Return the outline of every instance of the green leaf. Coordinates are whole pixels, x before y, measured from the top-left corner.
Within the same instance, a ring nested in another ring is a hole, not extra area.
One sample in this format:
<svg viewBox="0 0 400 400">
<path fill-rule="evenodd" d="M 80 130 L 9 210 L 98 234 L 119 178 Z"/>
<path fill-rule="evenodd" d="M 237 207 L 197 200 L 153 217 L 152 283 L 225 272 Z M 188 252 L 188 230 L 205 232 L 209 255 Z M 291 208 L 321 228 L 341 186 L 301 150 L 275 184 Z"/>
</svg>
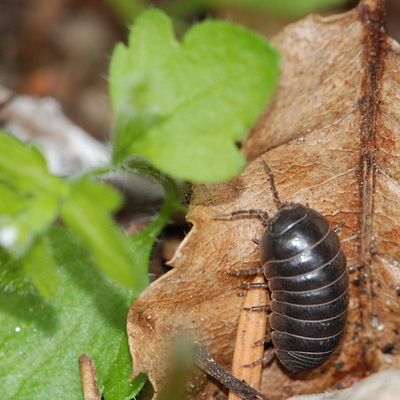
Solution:
<svg viewBox="0 0 400 400">
<path fill-rule="evenodd" d="M 5 181 L 13 187 L 17 189 L 26 191 L 35 190 L 38 185 L 43 185 L 43 178 L 50 175 L 47 171 L 46 161 L 37 147 L 31 144 L 26 144 L 9 134 L 0 130 L 0 181 Z"/>
<path fill-rule="evenodd" d="M 131 31 L 128 48 L 121 44 L 114 49 L 110 70 L 110 93 L 112 105 L 118 120 L 114 135 L 114 162 L 121 162 L 133 154 L 144 156 L 158 169 L 180 179 L 201 182 L 216 182 L 229 179 L 238 174 L 245 165 L 245 161 L 235 143 L 243 137 L 259 115 L 270 97 L 277 83 L 279 55 L 263 38 L 242 27 L 221 21 L 205 21 L 194 26 L 186 35 L 181 44 L 175 39 L 171 23 L 167 16 L 158 10 L 149 10 L 142 14 L 136 21 Z"/>
<path fill-rule="evenodd" d="M 126 378 L 131 375 L 132 363 L 128 345 L 128 338 L 126 334 L 125 340 L 122 339 L 118 354 L 113 363 L 110 364 L 109 372 L 104 382 L 105 383 L 104 400 L 129 400 L 135 397 L 139 392 L 147 381 L 147 377 L 145 374 L 141 374 L 131 381 Z"/>
<path fill-rule="evenodd" d="M 130 252 L 129 239 L 123 235 L 117 225 L 110 217 L 109 212 L 115 210 L 121 201 L 116 190 L 109 186 L 97 182 L 81 179 L 75 183 L 71 191 L 71 195 L 64 203 L 61 208 L 61 216 L 63 220 L 89 249 L 97 264 L 111 277 L 117 281 L 135 290 L 138 295 L 148 284 L 147 271 L 140 273 L 133 265 L 137 255 Z"/>
<path fill-rule="evenodd" d="M 55 269 L 55 261 L 52 254 L 52 250 L 48 236 L 42 236 L 35 242 L 29 251 L 21 260 L 21 265 L 27 278 L 33 282 L 36 288 L 44 297 L 49 298 L 57 294 L 59 287 L 59 279 Z"/>
<path fill-rule="evenodd" d="M 71 226 L 77 237 L 83 241 L 100 267 L 114 279 L 136 290 L 136 295 L 148 285 L 147 271 L 141 266 L 141 273 L 134 269 L 135 255 L 130 250 L 129 240 L 124 237 L 109 214 L 116 210 L 121 203 L 121 197 L 115 189 L 104 184 L 92 182 L 83 176 L 77 179 L 67 180 L 52 175 L 47 171 L 45 162 L 41 154 L 35 147 L 24 143 L 3 132 L 0 136 L 0 171 L 0 196 L 5 201 L 0 202 L 0 244 L 3 248 L 1 262 L 0 286 L 10 288 L 32 290 L 32 286 L 28 282 L 33 282 L 37 290 L 45 297 L 54 296 L 58 287 L 57 275 L 54 271 L 54 261 L 45 236 L 61 212 L 64 222 Z M 21 165 L 15 160 L 22 160 Z"/>
<path fill-rule="evenodd" d="M 34 146 L 24 143 L 4 132 L 0 132 L 0 199 L 0 244 L 2 248 L 0 252 L 0 286 L 9 290 L 15 289 L 33 292 L 32 281 L 43 296 L 48 297 L 55 295 L 58 288 L 58 279 L 54 269 L 54 261 L 51 254 L 46 233 L 57 217 L 59 204 L 68 194 L 69 186 L 66 182 L 59 178 L 51 175 L 47 170 L 46 163 L 40 151 Z"/>
<path fill-rule="evenodd" d="M 4 213 L 0 212 L 0 244 L 9 251 L 12 258 L 17 259 L 22 257 L 30 248 L 38 237 L 47 231 L 58 215 L 58 204 L 60 200 L 58 196 L 44 191 L 38 191 L 37 193 L 28 195 L 24 198 L 21 196 L 16 196 L 16 209 L 14 213 Z"/>
<path fill-rule="evenodd" d="M 0 184 L 0 196 L 1 200 L 0 205 L 0 215 L 9 214 L 13 215 L 18 214 L 25 205 L 24 200 L 18 196 L 17 192 L 11 189 L 3 184 Z"/>
<path fill-rule="evenodd" d="M 26 277 L 25 270 L 22 265 L 21 260 L 17 260 L 11 259 L 10 255 L 4 248 L 0 247 L 0 290 L 11 292 L 15 290 L 26 293 L 34 293 L 35 289 L 32 282 Z"/>
<path fill-rule="evenodd" d="M 107 390 L 113 391 L 112 382 L 124 382 L 128 386 L 132 385 L 128 382 L 131 368 L 131 362 L 126 344 L 126 315 L 132 300 L 132 292 L 114 283 L 98 270 L 93 264 L 85 249 L 76 243 L 66 227 L 57 226 L 52 228 L 49 237 L 55 258 L 60 284 L 60 291 L 50 302 L 44 302 L 40 297 L 31 294 L 23 295 L 0 291 L 0 352 L 1 356 L 0 371 L 0 384 L 3 400 L 83 399 L 78 362 L 79 355 L 87 353 L 95 362 L 101 391 L 107 382 Z M 138 383 L 135 390 L 139 390 L 142 383 Z M 106 400 L 118 400 L 114 396 Z"/>
<path fill-rule="evenodd" d="M 103 232 L 114 235 L 110 226 L 106 229 L 100 227 L 101 223 L 99 217 L 100 213 L 95 204 L 97 196 L 90 193 L 92 189 L 87 190 L 75 189 L 83 199 L 78 199 L 80 205 L 73 203 L 72 208 L 74 212 L 83 213 L 73 217 L 77 225 L 85 221 L 82 227 L 75 231 L 78 237 L 89 246 L 98 263 L 109 263 L 101 267 L 117 281 L 127 284 L 126 274 L 134 274 L 134 288 L 141 292 L 148 284 L 148 270 L 150 255 L 156 240 L 167 223 L 172 212 L 177 209 L 184 211 L 180 203 L 181 196 L 177 188 L 176 182 L 166 175 L 155 169 L 145 160 L 135 158 L 131 158 L 122 168 L 128 172 L 143 175 L 159 184 L 164 188 L 165 196 L 164 204 L 160 212 L 151 224 L 141 232 L 135 235 L 127 237 L 117 234 L 113 248 L 119 248 L 118 253 L 111 257 L 120 257 L 129 248 L 129 271 L 122 271 L 121 276 L 116 275 L 120 273 L 118 269 L 124 266 L 128 267 L 128 263 L 123 264 L 121 260 L 117 262 L 117 258 L 110 264 L 109 255 L 106 259 L 103 254 L 107 246 L 111 246 L 112 241 L 106 238 L 102 239 Z M 87 227 L 94 224 L 100 224 L 94 230 Z M 101 174 L 113 171 L 113 166 L 108 170 L 102 170 Z M 112 255 L 115 250 L 108 248 L 107 253 Z M 75 229 L 71 219 L 67 224 Z M 98 194 L 103 201 L 107 196 Z M 100 245 L 99 250 L 94 247 L 96 243 Z M 88 237 L 93 232 L 93 240 Z M 84 206 L 82 202 L 89 202 Z M 93 187 L 93 181 L 90 186 Z"/>
<path fill-rule="evenodd" d="M 170 216 L 175 209 L 181 208 L 179 201 L 180 197 L 175 183 L 172 179 L 158 171 L 148 164 L 140 160 L 135 159 L 131 159 L 126 166 L 131 172 L 142 174 L 152 178 L 163 186 L 165 193 L 165 197 L 164 204 L 160 212 L 154 221 L 145 229 L 139 233 L 130 237 L 129 236 L 130 245 L 136 256 L 135 259 L 135 269 L 144 274 L 148 274 L 148 265 L 151 252 L 155 242 L 168 221 Z"/>
<path fill-rule="evenodd" d="M 47 170 L 46 162 L 38 149 L 30 144 L 23 143 L 9 134 L 0 131 L 0 197 L 5 200 L 0 203 L 0 245 L 10 252 L 11 257 L 15 259 L 22 257 L 30 248 L 38 236 L 44 233 L 57 217 L 59 200 L 68 195 L 69 186 L 63 180 L 50 174 Z"/>
</svg>

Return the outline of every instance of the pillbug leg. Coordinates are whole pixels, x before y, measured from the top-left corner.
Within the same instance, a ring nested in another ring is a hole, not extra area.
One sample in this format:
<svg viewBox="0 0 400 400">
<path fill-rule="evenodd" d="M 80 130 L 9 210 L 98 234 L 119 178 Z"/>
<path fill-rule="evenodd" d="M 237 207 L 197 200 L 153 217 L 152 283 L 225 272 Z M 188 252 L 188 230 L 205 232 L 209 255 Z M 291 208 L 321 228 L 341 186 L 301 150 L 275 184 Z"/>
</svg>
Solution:
<svg viewBox="0 0 400 400">
<path fill-rule="evenodd" d="M 268 284 L 264 282 L 259 282 L 261 283 L 244 283 L 238 286 L 241 288 L 246 289 L 258 288 L 261 289 L 266 289 L 268 288 Z"/>
<path fill-rule="evenodd" d="M 252 269 L 234 270 L 227 271 L 228 274 L 236 276 L 247 275 L 252 275 L 263 274 L 263 269 L 261 268 L 252 268 Z"/>
<path fill-rule="evenodd" d="M 262 343 L 266 343 L 271 341 L 271 337 L 269 334 L 267 335 L 253 343 L 255 345 Z"/>
<path fill-rule="evenodd" d="M 365 266 L 368 262 L 366 261 L 361 261 L 361 262 L 354 264 L 348 267 L 349 272 L 351 273 L 357 271 L 359 269 L 360 269 Z"/>
<path fill-rule="evenodd" d="M 262 305 L 260 306 L 256 306 L 247 308 L 243 308 L 244 310 L 249 311 L 269 311 L 270 309 L 270 305 Z"/>
<path fill-rule="evenodd" d="M 264 228 L 266 228 L 268 225 L 267 221 L 269 217 L 269 216 L 267 212 L 263 212 L 265 213 L 261 215 L 258 215 L 258 217 L 260 221 Z"/>
<path fill-rule="evenodd" d="M 360 235 L 356 234 L 358 235 L 356 235 L 349 237 L 346 238 L 341 240 L 340 242 L 341 244 L 347 242 L 348 242 L 359 239 L 360 237 Z"/>
<path fill-rule="evenodd" d="M 261 241 L 255 238 L 250 239 L 257 245 L 260 245 L 261 242 L 259 242 Z"/>
<path fill-rule="evenodd" d="M 243 367 L 253 367 L 259 364 L 266 362 L 266 363 L 272 360 L 275 355 L 275 349 L 273 348 L 268 354 L 261 359 L 258 360 L 250 364 L 243 365 Z"/>
<path fill-rule="evenodd" d="M 344 223 L 343 219 L 334 229 L 333 227 L 333 231 L 336 233 L 340 231 L 344 224 Z"/>
</svg>

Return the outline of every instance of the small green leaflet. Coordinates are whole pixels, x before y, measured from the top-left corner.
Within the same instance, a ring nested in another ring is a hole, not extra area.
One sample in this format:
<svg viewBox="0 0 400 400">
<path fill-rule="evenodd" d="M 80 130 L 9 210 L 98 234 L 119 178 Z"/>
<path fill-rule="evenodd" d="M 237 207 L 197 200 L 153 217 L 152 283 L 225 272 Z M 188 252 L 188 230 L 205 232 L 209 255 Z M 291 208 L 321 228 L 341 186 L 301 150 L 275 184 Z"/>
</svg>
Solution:
<svg viewBox="0 0 400 400">
<path fill-rule="evenodd" d="M 18 259 L 28 251 L 38 237 L 46 231 L 56 218 L 59 199 L 68 196 L 68 185 L 60 179 L 51 175 L 47 170 L 46 162 L 39 149 L 30 144 L 25 144 L 9 134 L 0 131 L 0 197 L 5 200 L 0 203 L 0 245 L 10 252 L 14 259 Z"/>
<path fill-rule="evenodd" d="M 58 289 L 58 280 L 55 270 L 54 255 L 63 249 L 49 248 L 49 230 L 59 216 L 73 231 L 77 239 L 85 245 L 100 268 L 117 281 L 135 290 L 136 295 L 148 285 L 147 272 L 143 266 L 147 264 L 152 244 L 156 238 L 151 237 L 147 253 L 141 248 L 136 250 L 128 238 L 123 235 L 109 214 L 116 210 L 121 202 L 121 196 L 115 189 L 101 182 L 92 180 L 87 177 L 65 179 L 54 176 L 47 171 L 46 163 L 38 148 L 30 144 L 23 143 L 6 132 L 0 132 L 0 208 L 0 286 L 8 290 L 17 289 L 23 291 L 32 291 L 32 283 L 41 294 L 46 297 L 54 296 Z"/>
<path fill-rule="evenodd" d="M 158 169 L 174 177 L 195 182 L 211 183 L 227 180 L 238 174 L 245 165 L 245 160 L 235 143 L 244 137 L 262 111 L 273 92 L 278 81 L 279 59 L 278 53 L 261 37 L 242 27 L 223 21 L 206 21 L 192 26 L 180 44 L 175 38 L 171 22 L 167 16 L 157 9 L 145 11 L 137 20 L 131 29 L 128 48 L 121 43 L 114 49 L 110 69 L 110 98 L 117 120 L 114 136 L 114 162 L 119 163 L 134 154 L 144 156 Z"/>
</svg>

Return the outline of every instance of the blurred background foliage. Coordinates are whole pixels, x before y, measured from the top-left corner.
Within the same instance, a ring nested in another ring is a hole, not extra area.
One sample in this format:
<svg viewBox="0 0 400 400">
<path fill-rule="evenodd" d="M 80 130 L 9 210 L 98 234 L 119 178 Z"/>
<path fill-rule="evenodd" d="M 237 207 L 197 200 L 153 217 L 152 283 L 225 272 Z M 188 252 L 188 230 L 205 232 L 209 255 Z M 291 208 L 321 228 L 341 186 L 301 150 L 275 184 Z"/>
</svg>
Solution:
<svg viewBox="0 0 400 400">
<path fill-rule="evenodd" d="M 173 18 L 176 31 L 179 38 L 192 23 L 207 18 L 219 18 L 239 23 L 269 37 L 278 31 L 287 24 L 311 12 L 317 12 L 327 15 L 342 12 L 355 6 L 358 1 L 332 0 L 158 0 L 150 1 L 138 0 L 0 0 L 0 83 L 21 94 L 34 94 L 40 96 L 53 96 L 61 102 L 67 116 L 96 138 L 105 141 L 109 140 L 113 119 L 108 97 L 107 76 L 111 52 L 116 43 L 120 41 L 126 43 L 128 28 L 134 17 L 143 10 L 149 7 L 159 7 Z M 390 35 L 400 41 L 400 26 L 398 19 L 400 12 L 400 2 L 396 0 L 387 0 L 388 30 Z"/>
</svg>

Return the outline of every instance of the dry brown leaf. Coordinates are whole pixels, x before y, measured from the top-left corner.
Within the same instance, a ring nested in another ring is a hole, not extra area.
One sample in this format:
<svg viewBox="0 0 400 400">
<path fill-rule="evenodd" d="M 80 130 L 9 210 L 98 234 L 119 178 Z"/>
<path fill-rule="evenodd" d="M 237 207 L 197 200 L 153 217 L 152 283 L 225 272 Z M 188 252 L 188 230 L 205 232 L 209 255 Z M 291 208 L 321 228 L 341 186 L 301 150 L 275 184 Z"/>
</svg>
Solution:
<svg viewBox="0 0 400 400">
<path fill-rule="evenodd" d="M 265 159 L 275 173 L 276 183 L 282 200 L 306 204 L 325 215 L 334 226 L 344 221 L 340 235 L 349 265 L 364 260 L 370 264 L 351 276 L 351 296 L 348 327 L 342 344 L 324 366 L 310 372 L 290 373 L 275 360 L 264 368 L 261 392 L 273 399 L 284 399 L 297 394 L 319 392 L 330 387 L 347 387 L 370 372 L 400 367 L 400 301 L 397 289 L 400 284 L 400 141 L 400 46 L 384 33 L 384 0 L 364 0 L 355 9 L 342 15 L 325 18 L 313 15 L 287 27 L 272 40 L 283 56 L 281 82 L 275 98 L 242 147 L 250 163 L 241 175 L 229 182 L 217 185 L 195 185 L 188 219 L 194 225 L 170 263 L 176 268 L 149 286 L 131 307 L 128 319 L 129 342 L 133 359 L 133 377 L 142 372 L 147 373 L 156 391 L 162 388 L 174 335 L 183 332 L 199 341 L 220 364 L 230 370 L 237 326 L 243 302 L 238 286 L 244 279 L 226 275 L 227 270 L 251 268 L 259 265 L 259 251 L 250 238 L 262 236 L 263 227 L 256 219 L 237 217 L 229 220 L 211 219 L 212 215 L 243 209 L 264 209 L 271 214 L 276 213 L 267 176 L 260 160 Z M 221 387 L 201 374 L 196 381 L 198 399 L 211 399 L 221 395 Z"/>
</svg>

